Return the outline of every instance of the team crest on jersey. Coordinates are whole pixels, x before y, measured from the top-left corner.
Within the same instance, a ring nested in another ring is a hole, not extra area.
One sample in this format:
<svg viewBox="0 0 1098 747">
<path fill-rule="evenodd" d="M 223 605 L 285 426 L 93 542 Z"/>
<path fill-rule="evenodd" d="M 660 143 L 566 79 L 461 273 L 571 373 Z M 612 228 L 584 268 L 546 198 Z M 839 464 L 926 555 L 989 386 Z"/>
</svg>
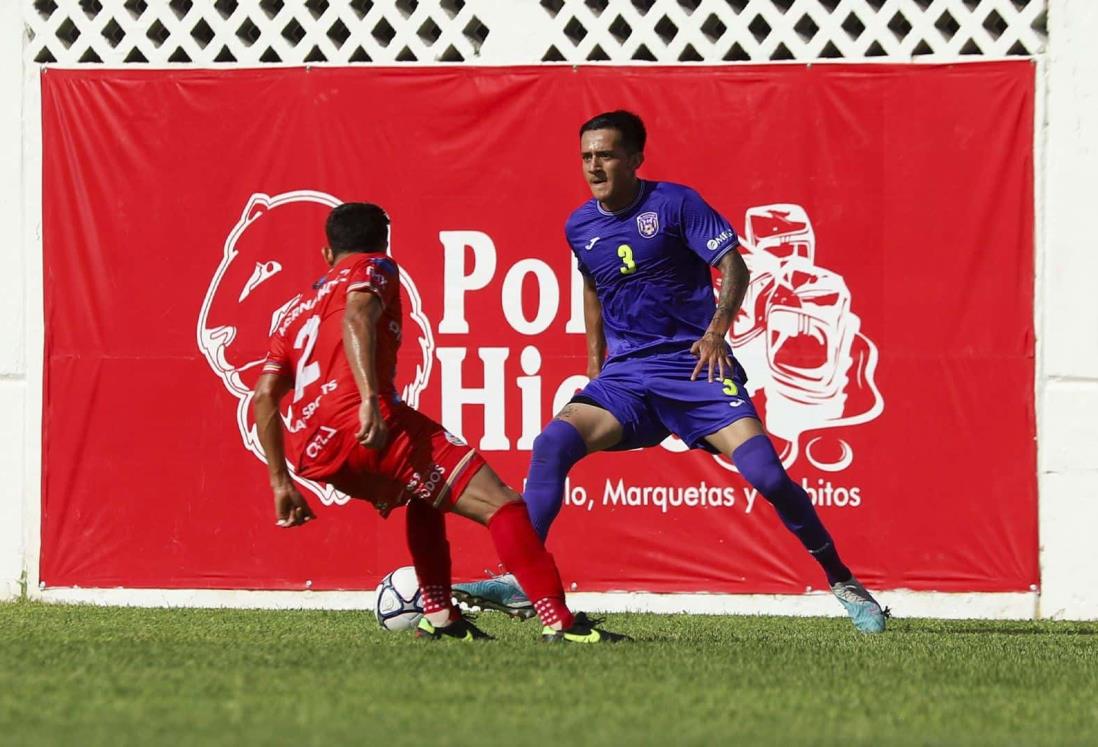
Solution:
<svg viewBox="0 0 1098 747">
<path fill-rule="evenodd" d="M 659 229 L 658 213 L 649 211 L 638 215 L 636 219 L 638 231 L 643 238 L 651 238 L 655 236 Z"/>
</svg>

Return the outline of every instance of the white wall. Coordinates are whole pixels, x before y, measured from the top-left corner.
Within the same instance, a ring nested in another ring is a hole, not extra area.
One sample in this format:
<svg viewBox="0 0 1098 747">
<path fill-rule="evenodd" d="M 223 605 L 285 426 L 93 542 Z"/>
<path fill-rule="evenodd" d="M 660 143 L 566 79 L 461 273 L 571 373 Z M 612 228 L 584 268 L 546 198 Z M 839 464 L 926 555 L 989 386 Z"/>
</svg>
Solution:
<svg viewBox="0 0 1098 747">
<path fill-rule="evenodd" d="M 0 7 L 0 88 L 5 104 L 0 110 L 0 217 L 4 238 L 0 246 L 0 599 L 18 595 L 20 579 L 24 565 L 24 525 L 23 506 L 25 491 L 27 376 L 27 350 L 25 330 L 25 267 L 30 260 L 23 245 L 22 113 L 23 69 L 22 57 L 23 27 L 20 8 L 17 3 L 2 3 Z"/>
<path fill-rule="evenodd" d="M 1098 459 L 1098 291 L 1094 280 L 1098 275 L 1098 114 L 1098 4 L 1091 0 L 1051 0 L 1049 16 L 1049 51 L 1046 67 L 1047 115 L 1041 248 L 1039 252 L 1038 293 L 1039 366 L 1038 371 L 1040 533 L 1042 569 L 1041 617 L 1098 618 Z"/>
</svg>

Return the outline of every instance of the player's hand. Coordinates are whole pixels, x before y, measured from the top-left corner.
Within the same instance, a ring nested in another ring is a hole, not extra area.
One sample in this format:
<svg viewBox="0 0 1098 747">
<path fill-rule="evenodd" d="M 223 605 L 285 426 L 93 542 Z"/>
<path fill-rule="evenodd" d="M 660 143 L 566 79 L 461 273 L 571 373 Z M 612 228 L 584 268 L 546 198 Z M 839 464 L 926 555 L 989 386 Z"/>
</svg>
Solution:
<svg viewBox="0 0 1098 747">
<path fill-rule="evenodd" d="M 600 374 L 602 365 L 600 361 L 589 361 L 587 367 L 586 376 L 587 374 L 588 379 L 593 380 Z"/>
<path fill-rule="evenodd" d="M 359 409 L 359 415 L 360 427 L 355 436 L 356 440 L 365 447 L 379 449 L 385 446 L 388 434 L 386 425 L 380 411 L 376 398 L 369 397 L 363 400 Z"/>
<path fill-rule="evenodd" d="M 316 517 L 306 500 L 291 481 L 273 487 L 276 517 L 276 525 L 285 528 L 299 526 L 315 519 Z"/>
<path fill-rule="evenodd" d="M 691 352 L 699 358 L 691 376 L 691 381 L 696 380 L 703 367 L 707 368 L 708 381 L 722 381 L 725 377 L 725 372 L 732 372 L 732 363 L 729 351 L 724 336 L 708 330 L 705 335 L 691 346 Z M 716 371 L 717 379 L 713 378 Z"/>
</svg>

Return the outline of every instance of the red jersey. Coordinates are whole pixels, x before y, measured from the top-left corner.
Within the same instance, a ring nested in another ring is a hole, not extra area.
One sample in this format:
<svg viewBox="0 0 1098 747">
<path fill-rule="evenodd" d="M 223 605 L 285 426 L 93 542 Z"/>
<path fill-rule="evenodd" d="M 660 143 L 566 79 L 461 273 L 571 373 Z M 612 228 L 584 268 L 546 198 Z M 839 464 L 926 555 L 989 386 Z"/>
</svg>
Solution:
<svg viewBox="0 0 1098 747">
<path fill-rule="evenodd" d="M 385 419 L 398 399 L 395 387 L 397 353 L 401 340 L 402 315 L 398 266 L 392 258 L 382 253 L 354 253 L 343 258 L 308 290 L 295 297 L 275 323 L 262 372 L 289 376 L 295 383 L 288 409 L 281 414 L 286 430 L 286 457 L 298 475 L 319 480 L 337 471 L 356 443 L 354 436 L 359 427 L 358 414 L 361 398 L 343 347 L 343 321 L 348 292 L 372 292 L 380 301 L 383 309 L 375 328 L 375 360 L 381 412 Z"/>
</svg>

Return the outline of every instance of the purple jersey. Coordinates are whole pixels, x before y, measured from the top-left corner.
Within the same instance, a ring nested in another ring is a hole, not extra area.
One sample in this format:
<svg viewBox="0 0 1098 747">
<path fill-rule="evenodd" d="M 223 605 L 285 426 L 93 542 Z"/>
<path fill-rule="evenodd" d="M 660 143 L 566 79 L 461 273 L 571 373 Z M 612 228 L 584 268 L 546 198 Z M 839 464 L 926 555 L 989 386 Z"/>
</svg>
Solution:
<svg viewBox="0 0 1098 747">
<path fill-rule="evenodd" d="M 631 205 L 615 213 L 606 212 L 595 199 L 588 200 L 571 214 L 565 225 L 566 238 L 578 259 L 580 272 L 593 281 L 602 307 L 603 325 L 611 359 L 687 348 L 704 334 L 715 312 L 710 267 L 738 245 L 738 238 L 730 223 L 706 203 L 695 190 L 673 183 L 641 180 L 638 197 Z"/>
</svg>

